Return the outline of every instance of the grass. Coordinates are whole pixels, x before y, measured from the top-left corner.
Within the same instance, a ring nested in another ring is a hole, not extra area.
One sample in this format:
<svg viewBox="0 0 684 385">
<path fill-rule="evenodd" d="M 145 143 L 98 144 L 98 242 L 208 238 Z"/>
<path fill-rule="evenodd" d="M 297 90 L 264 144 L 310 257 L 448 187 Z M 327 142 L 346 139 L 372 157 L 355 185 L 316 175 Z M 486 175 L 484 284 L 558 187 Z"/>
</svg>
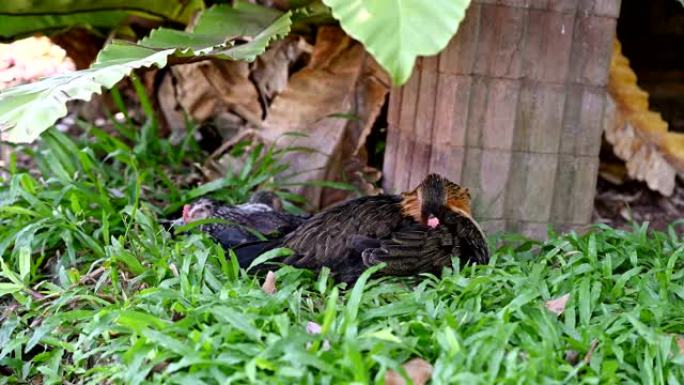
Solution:
<svg viewBox="0 0 684 385">
<path fill-rule="evenodd" d="M 492 241 L 499 245 L 489 265 L 447 269 L 442 277 L 362 279 L 352 289 L 333 284 L 326 271 L 319 275 L 285 266 L 277 271 L 277 291 L 273 296 L 260 290 L 261 278 L 245 274 L 230 256 L 200 233 L 171 234 L 162 223 L 185 202 L 208 192 L 232 202 L 243 201 L 255 186 L 279 187 L 272 177 L 284 171 L 276 151 L 260 148 L 250 154 L 246 172 L 226 177 L 206 187 L 189 187 L 173 176 L 187 176 L 204 156 L 191 137 L 177 146 L 156 138 L 156 122 L 150 117 L 139 130 L 132 121 L 117 126 L 118 136 L 84 125 L 87 135 L 74 140 L 54 130 L 45 134 L 37 150 L 24 150 L 36 163 L 36 172 L 30 173 L 13 163 L 9 181 L 0 185 L 0 374 L 0 383 L 81 384 L 349 384 L 382 383 L 385 372 L 416 356 L 434 364 L 432 384 L 596 384 L 684 384 L 684 357 L 679 353 L 675 336 L 684 334 L 684 239 L 674 223 L 667 232 L 655 232 L 642 225 L 628 232 L 601 226 L 585 236 L 552 234 L 548 242 L 540 243 L 510 235 Z M 558 316 L 546 309 L 544 302 L 570 293 L 564 313 Z M 321 324 L 321 335 L 308 335 L 305 328 L 309 320 Z M 575 354 L 578 362 L 568 362 L 565 356 Z"/>
</svg>

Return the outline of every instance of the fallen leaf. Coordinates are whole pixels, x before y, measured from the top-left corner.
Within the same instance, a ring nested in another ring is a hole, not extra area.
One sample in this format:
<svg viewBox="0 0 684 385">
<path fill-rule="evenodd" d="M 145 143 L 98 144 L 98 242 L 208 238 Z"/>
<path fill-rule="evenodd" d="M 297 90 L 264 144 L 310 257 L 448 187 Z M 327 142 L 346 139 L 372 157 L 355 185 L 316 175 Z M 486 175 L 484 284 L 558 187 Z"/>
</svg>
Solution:
<svg viewBox="0 0 684 385">
<path fill-rule="evenodd" d="M 178 277 L 179 275 L 178 269 L 174 263 L 170 263 L 169 266 L 169 268 L 174 276 L 174 277 Z"/>
<path fill-rule="evenodd" d="M 169 365 L 169 362 L 165 361 L 162 361 L 153 366 L 151 370 L 155 373 L 160 373 L 164 371 Z"/>
<path fill-rule="evenodd" d="M 201 62 L 175 65 L 166 73 L 157 92 L 161 112 L 175 136 L 185 131 L 184 112 L 195 122 L 202 123 L 223 113 L 230 112 L 237 115 L 243 119 L 242 126 L 257 126 L 261 124 L 262 110 L 256 88 L 249 78 L 250 74 L 248 63 L 238 61 L 206 60 Z M 232 133 L 226 133 L 226 138 Z"/>
<path fill-rule="evenodd" d="M 306 332 L 309 334 L 315 335 L 321 333 L 321 325 L 311 321 L 308 321 L 306 327 Z"/>
<path fill-rule="evenodd" d="M 66 55 L 66 51 L 46 37 L 30 37 L 23 39 L 17 40 L 9 44 L 0 44 L 0 90 L 35 81 L 42 77 L 75 70 L 74 62 Z"/>
<path fill-rule="evenodd" d="M 424 385 L 432 377 L 433 367 L 430 363 L 420 358 L 415 358 L 402 365 L 408 376 L 412 381 L 414 385 Z M 385 380 L 385 385 L 406 385 L 407 383 L 403 377 L 398 372 L 390 370 L 386 373 Z"/>
<path fill-rule="evenodd" d="M 575 365 L 579 362 L 579 352 L 578 352 L 574 350 L 567 350 L 565 354 L 565 361 L 569 363 L 574 366 Z"/>
<path fill-rule="evenodd" d="M 615 38 L 608 86 L 609 96 L 604 118 L 604 129 L 606 140 L 613 145 L 614 154 L 626 162 L 628 174 L 633 179 L 645 181 L 649 188 L 669 197 L 673 193 L 677 172 L 684 173 L 684 133 L 668 132 L 668 124 L 662 118 L 660 114 L 650 110 L 647 93 L 638 86 L 636 75 L 629 65 L 629 60 L 622 55 L 620 42 Z"/>
<path fill-rule="evenodd" d="M 269 101 L 286 88 L 288 83 L 291 65 L 299 60 L 302 54 L 311 51 L 311 46 L 300 36 L 290 36 L 290 37 L 274 43 L 262 54 L 258 56 L 255 62 L 252 66 L 251 74 L 262 97 Z"/>
<path fill-rule="evenodd" d="M 545 306 L 546 306 L 548 310 L 552 312 L 558 316 L 564 312 L 566 305 L 570 297 L 569 293 L 560 297 L 545 302 Z"/>
<path fill-rule="evenodd" d="M 30 381 L 30 384 L 33 385 L 41 385 L 44 383 L 43 376 L 41 375 L 37 375 L 33 377 L 32 377 Z"/>
<path fill-rule="evenodd" d="M 680 354 L 684 356 L 684 336 L 679 335 L 677 336 L 676 337 L 676 342 L 679 349 Z"/>
<path fill-rule="evenodd" d="M 308 321 L 305 328 L 306 332 L 311 335 L 316 335 L 320 334 L 322 329 L 320 325 L 315 322 L 311 321 Z M 322 344 L 321 351 L 327 351 L 330 349 L 330 345 L 329 340 L 325 339 Z M 311 342 L 307 343 L 306 348 L 308 349 L 312 346 Z"/>
<path fill-rule="evenodd" d="M 274 272 L 269 270 L 267 274 L 263 284 L 261 288 L 265 293 L 270 294 L 275 294 L 277 290 L 276 285 L 276 276 Z"/>
</svg>

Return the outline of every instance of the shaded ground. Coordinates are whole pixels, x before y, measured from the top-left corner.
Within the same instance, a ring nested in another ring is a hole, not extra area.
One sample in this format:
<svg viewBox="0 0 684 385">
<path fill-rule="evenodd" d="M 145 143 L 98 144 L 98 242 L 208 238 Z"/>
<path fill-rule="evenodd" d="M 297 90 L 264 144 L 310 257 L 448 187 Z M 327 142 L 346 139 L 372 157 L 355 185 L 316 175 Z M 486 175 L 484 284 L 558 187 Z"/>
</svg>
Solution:
<svg viewBox="0 0 684 385">
<path fill-rule="evenodd" d="M 684 183 L 678 178 L 674 194 L 670 197 L 665 197 L 656 192 L 649 190 L 645 183 L 631 181 L 620 185 L 616 185 L 599 178 L 595 203 L 595 207 L 592 221 L 596 223 L 604 223 L 617 228 L 628 228 L 630 221 L 642 222 L 648 221 L 653 229 L 664 230 L 670 224 L 677 220 L 684 219 Z M 684 232 L 684 223 L 679 228 L 680 232 Z"/>
</svg>

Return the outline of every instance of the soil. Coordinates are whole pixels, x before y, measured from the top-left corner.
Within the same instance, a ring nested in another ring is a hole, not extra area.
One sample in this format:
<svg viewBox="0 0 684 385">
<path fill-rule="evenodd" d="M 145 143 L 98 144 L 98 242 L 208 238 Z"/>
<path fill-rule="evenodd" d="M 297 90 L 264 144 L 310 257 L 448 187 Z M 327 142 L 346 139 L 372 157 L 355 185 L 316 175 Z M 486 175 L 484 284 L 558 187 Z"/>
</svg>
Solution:
<svg viewBox="0 0 684 385">
<path fill-rule="evenodd" d="M 650 222 L 650 228 L 663 231 L 670 225 L 679 220 L 681 221 L 674 229 L 680 234 L 684 234 L 684 182 L 681 178 L 677 179 L 675 190 L 671 197 L 666 197 L 649 189 L 645 183 L 633 181 L 626 182 L 620 185 L 616 185 L 599 178 L 596 195 L 592 223 L 604 223 L 616 228 L 630 229 L 633 222 Z"/>
</svg>

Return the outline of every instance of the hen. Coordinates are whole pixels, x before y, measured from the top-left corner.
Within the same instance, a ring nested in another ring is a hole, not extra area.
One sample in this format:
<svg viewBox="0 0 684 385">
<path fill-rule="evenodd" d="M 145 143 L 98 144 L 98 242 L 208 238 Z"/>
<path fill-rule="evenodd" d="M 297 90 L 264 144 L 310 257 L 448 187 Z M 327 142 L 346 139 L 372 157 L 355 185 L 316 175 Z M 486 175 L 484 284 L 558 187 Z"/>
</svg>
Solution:
<svg viewBox="0 0 684 385">
<path fill-rule="evenodd" d="M 200 225 L 200 230 L 207 233 L 225 248 L 231 248 L 244 243 L 257 241 L 266 238 L 281 237 L 295 229 L 305 221 L 306 217 L 295 215 L 280 211 L 282 207 L 282 203 L 275 193 L 267 191 L 256 191 L 247 203 L 236 205 L 222 205 L 215 201 L 207 198 L 202 198 L 183 207 L 182 219 L 185 224 L 204 219 L 219 219 L 226 222 L 209 223 Z"/>
<path fill-rule="evenodd" d="M 241 266 L 247 266 L 262 253 L 277 247 L 285 247 L 293 250 L 294 254 L 279 261 L 293 266 L 317 270 L 326 265 L 338 281 L 353 282 L 366 268 L 384 262 L 388 264 L 380 273 L 394 275 L 410 275 L 426 272 L 438 273 L 441 268 L 450 264 L 452 254 L 464 261 L 470 261 L 483 264 L 489 261 L 489 253 L 484 233 L 471 216 L 470 197 L 468 190 L 436 174 L 430 174 L 413 191 L 397 195 L 382 195 L 357 198 L 329 208 L 313 216 L 284 237 L 268 241 L 244 244 L 234 249 Z"/>
</svg>

